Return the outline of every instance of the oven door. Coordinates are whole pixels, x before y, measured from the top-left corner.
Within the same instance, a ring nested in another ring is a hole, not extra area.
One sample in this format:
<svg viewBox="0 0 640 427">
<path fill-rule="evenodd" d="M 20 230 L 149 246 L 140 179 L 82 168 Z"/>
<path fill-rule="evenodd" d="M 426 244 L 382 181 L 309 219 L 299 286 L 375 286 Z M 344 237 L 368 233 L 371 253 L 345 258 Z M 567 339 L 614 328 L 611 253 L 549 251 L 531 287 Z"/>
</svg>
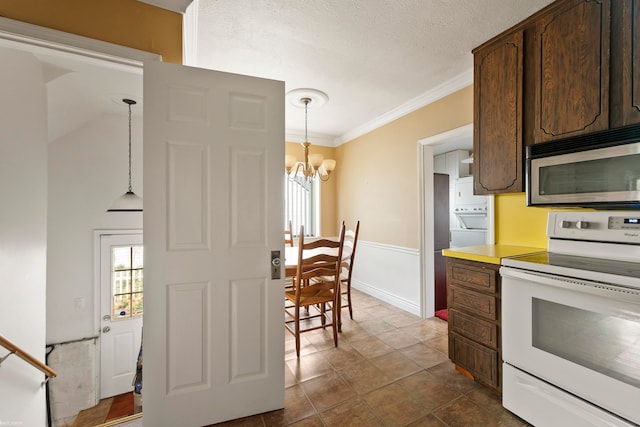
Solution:
<svg viewBox="0 0 640 427">
<path fill-rule="evenodd" d="M 567 278 L 506 267 L 502 267 L 502 349 L 504 362 L 610 412 L 635 423 L 640 423 L 640 291 L 599 283 Z"/>
</svg>

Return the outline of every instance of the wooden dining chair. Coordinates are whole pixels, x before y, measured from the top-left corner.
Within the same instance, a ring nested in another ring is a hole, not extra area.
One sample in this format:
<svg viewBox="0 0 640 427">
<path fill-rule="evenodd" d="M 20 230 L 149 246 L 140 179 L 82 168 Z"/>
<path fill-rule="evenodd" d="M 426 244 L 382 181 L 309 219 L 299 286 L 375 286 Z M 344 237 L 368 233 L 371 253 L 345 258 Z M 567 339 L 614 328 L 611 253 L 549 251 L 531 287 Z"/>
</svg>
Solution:
<svg viewBox="0 0 640 427">
<path fill-rule="evenodd" d="M 360 221 L 357 221 L 355 230 L 345 230 L 343 256 L 341 264 L 340 280 L 341 284 L 341 308 L 348 308 L 350 317 L 353 320 L 353 312 L 351 292 L 351 281 L 359 230 Z M 339 325 L 340 330 L 341 325 Z"/>
<path fill-rule="evenodd" d="M 300 334 L 309 331 L 331 327 L 333 332 L 334 344 L 338 347 L 338 314 L 340 302 L 339 288 L 340 270 L 344 238 L 344 226 L 342 227 L 339 240 L 321 239 L 315 240 L 308 243 L 304 242 L 304 226 L 300 229 L 298 260 L 292 289 L 285 290 L 286 303 L 285 308 L 285 328 L 296 337 L 296 355 L 300 357 Z"/>
<path fill-rule="evenodd" d="M 288 228 L 284 230 L 285 241 L 285 245 L 289 245 L 289 246 L 293 247 L 294 245 L 292 230 L 292 223 L 290 220 L 288 223 Z"/>
</svg>

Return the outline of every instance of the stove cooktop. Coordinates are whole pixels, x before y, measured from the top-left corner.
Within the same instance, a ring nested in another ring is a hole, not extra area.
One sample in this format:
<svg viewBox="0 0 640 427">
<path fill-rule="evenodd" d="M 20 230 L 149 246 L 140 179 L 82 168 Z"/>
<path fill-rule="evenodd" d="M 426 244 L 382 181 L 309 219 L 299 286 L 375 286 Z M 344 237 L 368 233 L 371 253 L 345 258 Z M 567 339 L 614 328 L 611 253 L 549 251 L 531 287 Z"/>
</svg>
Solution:
<svg viewBox="0 0 640 427">
<path fill-rule="evenodd" d="M 507 258 L 502 259 L 502 265 L 532 271 L 563 276 L 569 278 L 573 278 L 631 287 L 635 289 L 640 289 L 640 262 L 630 262 L 597 258 L 577 256 L 547 252 L 538 253 Z"/>
</svg>

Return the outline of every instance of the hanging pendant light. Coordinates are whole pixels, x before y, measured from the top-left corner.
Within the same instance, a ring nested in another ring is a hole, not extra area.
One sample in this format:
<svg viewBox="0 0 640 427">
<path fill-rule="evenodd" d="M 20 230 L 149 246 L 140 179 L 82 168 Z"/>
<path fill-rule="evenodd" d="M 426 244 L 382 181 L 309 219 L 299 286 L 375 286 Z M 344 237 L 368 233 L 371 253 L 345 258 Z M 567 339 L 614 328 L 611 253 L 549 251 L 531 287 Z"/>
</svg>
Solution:
<svg viewBox="0 0 640 427">
<path fill-rule="evenodd" d="M 123 102 L 128 105 L 129 123 L 129 140 L 128 163 L 129 167 L 128 176 L 128 191 L 117 199 L 116 200 L 106 212 L 139 212 L 143 211 L 143 200 L 133 192 L 131 182 L 131 106 L 136 104 L 136 101 L 129 99 L 122 99 Z"/>
</svg>

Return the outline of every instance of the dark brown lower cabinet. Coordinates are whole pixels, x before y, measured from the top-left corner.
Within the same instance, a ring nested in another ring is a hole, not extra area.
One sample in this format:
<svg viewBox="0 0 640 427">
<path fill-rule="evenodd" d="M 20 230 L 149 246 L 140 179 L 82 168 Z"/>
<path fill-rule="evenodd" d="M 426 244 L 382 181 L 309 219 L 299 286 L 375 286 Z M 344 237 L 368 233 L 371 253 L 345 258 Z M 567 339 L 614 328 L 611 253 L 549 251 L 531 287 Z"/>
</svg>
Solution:
<svg viewBox="0 0 640 427">
<path fill-rule="evenodd" d="M 500 324 L 500 286 L 499 265 L 458 259 L 447 258 L 447 281 L 449 317 L 448 323 L 449 337 L 449 358 L 476 381 L 501 395 L 502 371 Z"/>
</svg>

